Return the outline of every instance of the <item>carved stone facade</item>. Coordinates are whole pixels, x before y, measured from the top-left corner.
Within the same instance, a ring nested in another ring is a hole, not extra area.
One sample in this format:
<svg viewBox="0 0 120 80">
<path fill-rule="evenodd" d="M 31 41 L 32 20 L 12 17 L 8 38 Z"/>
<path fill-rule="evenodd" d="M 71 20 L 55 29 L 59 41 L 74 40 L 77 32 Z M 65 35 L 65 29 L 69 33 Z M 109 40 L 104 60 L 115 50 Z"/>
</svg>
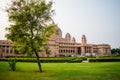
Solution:
<svg viewBox="0 0 120 80">
<path fill-rule="evenodd" d="M 89 54 L 100 55 L 110 55 L 111 53 L 111 48 L 109 44 L 89 44 L 88 45 L 87 40 L 85 35 L 82 35 L 81 43 L 77 43 L 75 38 L 73 37 L 71 37 L 71 36 L 68 32 L 65 36 L 65 38 L 62 37 L 62 32 L 60 28 L 57 28 L 57 30 L 56 34 L 51 37 L 48 43 L 48 48 L 52 51 L 49 54 L 50 55 L 48 56 L 54 57 L 62 55 L 85 55 Z M 0 40 L 0 57 L 11 56 L 15 56 L 14 51 L 11 47 L 11 43 L 8 41 L 4 40 Z M 47 57 L 48 55 L 48 54 L 47 54 L 44 52 L 43 52 L 39 54 L 41 55 L 39 56 L 43 57 Z"/>
<path fill-rule="evenodd" d="M 53 36 L 50 38 L 49 43 L 48 45 L 51 50 L 52 50 L 51 54 L 52 56 L 67 55 L 85 55 L 89 53 L 89 54 L 100 55 L 110 55 L 111 53 L 111 48 L 109 44 L 89 44 L 88 45 L 87 40 L 85 35 L 82 35 L 81 43 L 77 43 L 74 37 L 71 37 L 71 36 L 68 32 L 65 36 L 65 38 L 62 37 L 62 32 L 60 28 L 58 28 L 57 31 L 57 33 Z"/>
</svg>

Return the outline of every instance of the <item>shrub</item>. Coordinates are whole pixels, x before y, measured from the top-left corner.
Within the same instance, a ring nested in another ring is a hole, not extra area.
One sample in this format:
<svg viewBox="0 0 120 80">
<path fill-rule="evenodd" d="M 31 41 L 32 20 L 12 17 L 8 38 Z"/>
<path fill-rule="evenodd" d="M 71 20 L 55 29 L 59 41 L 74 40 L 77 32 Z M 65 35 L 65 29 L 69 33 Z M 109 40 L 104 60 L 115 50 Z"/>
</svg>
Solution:
<svg viewBox="0 0 120 80">
<path fill-rule="evenodd" d="M 16 69 L 16 59 L 15 58 L 12 58 L 8 59 L 9 66 L 12 71 L 15 71 Z"/>
<path fill-rule="evenodd" d="M 110 55 L 99 56 L 99 58 L 120 58 L 120 57 L 119 53 L 118 55 L 114 54 Z"/>
<path fill-rule="evenodd" d="M 8 61 L 8 58 L 0 58 L 0 61 Z"/>
<path fill-rule="evenodd" d="M 75 57 L 71 57 L 69 58 L 40 58 L 40 61 L 43 63 L 66 63 L 64 62 L 74 63 L 74 62 L 78 63 L 82 62 L 82 59 L 80 58 Z M 16 61 L 19 62 L 37 62 L 36 58 L 16 58 Z M 6 61 L 10 58 L 6 59 L 8 58 L 4 59 L 0 59 L 0 61 Z M 10 59 L 12 59 L 11 57 Z"/>
<path fill-rule="evenodd" d="M 83 56 L 80 56 L 82 57 L 78 57 L 83 60 L 87 60 L 87 57 Z"/>
<path fill-rule="evenodd" d="M 88 58 L 88 62 L 120 62 L 120 58 L 97 58 L 99 59 L 95 58 Z"/>
</svg>

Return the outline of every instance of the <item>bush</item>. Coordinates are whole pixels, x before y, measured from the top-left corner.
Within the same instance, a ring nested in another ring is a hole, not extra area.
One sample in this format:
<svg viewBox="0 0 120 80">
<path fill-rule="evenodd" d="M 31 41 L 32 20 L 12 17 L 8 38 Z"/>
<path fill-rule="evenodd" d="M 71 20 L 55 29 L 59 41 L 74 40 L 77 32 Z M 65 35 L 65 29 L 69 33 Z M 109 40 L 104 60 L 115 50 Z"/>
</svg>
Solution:
<svg viewBox="0 0 120 80">
<path fill-rule="evenodd" d="M 97 58 L 99 59 L 95 58 L 88 58 L 88 62 L 120 62 L 120 58 Z"/>
<path fill-rule="evenodd" d="M 73 63 L 77 62 L 78 63 L 82 62 L 82 59 L 81 58 L 73 57 L 75 58 L 72 57 L 70 58 L 40 58 L 41 63 L 65 63 L 66 62 Z M 37 59 L 35 58 L 16 58 L 16 61 L 19 62 L 37 62 Z M 5 58 L 7 59 L 0 59 L 0 61 L 8 61 L 9 58 Z M 11 57 L 10 59 L 12 59 Z"/>
<path fill-rule="evenodd" d="M 42 58 L 39 60 L 43 63 L 61 63 L 70 62 L 68 63 L 72 62 L 70 63 L 79 62 L 77 63 L 82 62 L 82 59 L 72 58 Z"/>
<path fill-rule="evenodd" d="M 110 55 L 106 55 L 98 57 L 100 58 L 120 58 L 120 57 L 119 53 L 118 55 L 114 54 Z"/>
<path fill-rule="evenodd" d="M 8 59 L 9 66 L 12 71 L 15 71 L 16 69 L 16 59 L 15 58 L 12 58 Z"/>
<path fill-rule="evenodd" d="M 8 58 L 0 58 L 0 61 L 8 61 Z"/>
<path fill-rule="evenodd" d="M 82 57 L 78 57 L 83 60 L 87 60 L 87 57 L 83 56 L 80 56 Z"/>
</svg>

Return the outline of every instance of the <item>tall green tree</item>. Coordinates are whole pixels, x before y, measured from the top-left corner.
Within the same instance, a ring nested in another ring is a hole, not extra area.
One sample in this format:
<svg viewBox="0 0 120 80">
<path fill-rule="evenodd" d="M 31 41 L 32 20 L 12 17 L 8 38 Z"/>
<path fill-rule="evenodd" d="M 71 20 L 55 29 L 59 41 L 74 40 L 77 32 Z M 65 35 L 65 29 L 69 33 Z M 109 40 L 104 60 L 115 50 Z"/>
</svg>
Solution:
<svg viewBox="0 0 120 80">
<path fill-rule="evenodd" d="M 113 48 L 112 50 L 111 48 L 111 53 L 114 54 L 120 54 L 120 48 Z"/>
<path fill-rule="evenodd" d="M 39 52 L 43 51 L 44 47 L 49 39 L 51 35 L 55 33 L 56 24 L 54 22 L 52 18 L 54 15 L 54 10 L 52 10 L 52 6 L 53 2 L 52 1 L 40 0 L 12 0 L 12 2 L 8 7 L 6 10 L 8 12 L 9 20 L 12 24 L 7 28 L 5 29 L 9 32 L 6 35 L 7 39 L 11 41 L 12 42 L 14 46 L 18 46 L 18 51 L 22 53 L 35 54 L 37 59 L 39 70 L 41 73 L 42 71 L 42 69 L 41 64 L 39 58 Z"/>
</svg>

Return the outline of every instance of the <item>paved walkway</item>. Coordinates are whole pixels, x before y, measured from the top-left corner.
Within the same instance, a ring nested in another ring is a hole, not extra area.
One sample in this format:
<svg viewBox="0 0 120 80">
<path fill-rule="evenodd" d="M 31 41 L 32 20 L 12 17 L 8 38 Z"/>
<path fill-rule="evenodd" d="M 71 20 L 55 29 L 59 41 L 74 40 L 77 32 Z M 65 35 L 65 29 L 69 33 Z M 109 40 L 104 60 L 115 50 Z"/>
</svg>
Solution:
<svg viewBox="0 0 120 80">
<path fill-rule="evenodd" d="M 82 62 L 89 62 L 87 60 L 83 60 Z"/>
</svg>

